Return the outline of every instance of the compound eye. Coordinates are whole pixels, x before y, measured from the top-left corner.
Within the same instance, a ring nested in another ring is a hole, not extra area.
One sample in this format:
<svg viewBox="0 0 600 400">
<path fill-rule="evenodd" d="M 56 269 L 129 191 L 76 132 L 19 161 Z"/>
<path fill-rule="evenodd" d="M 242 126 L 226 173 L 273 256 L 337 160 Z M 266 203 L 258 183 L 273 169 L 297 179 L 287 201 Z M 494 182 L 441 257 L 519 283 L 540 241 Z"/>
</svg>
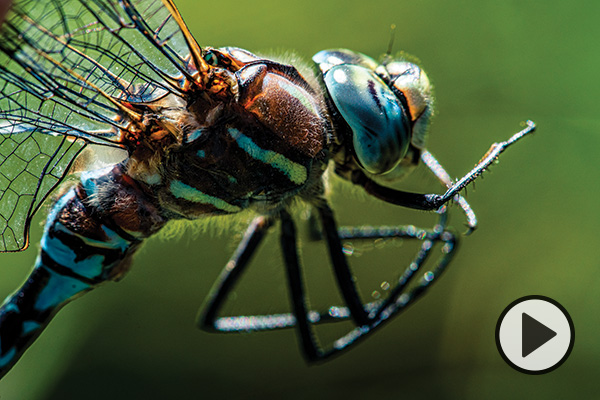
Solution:
<svg viewBox="0 0 600 400">
<path fill-rule="evenodd" d="M 358 65 L 345 64 L 333 66 L 324 76 L 324 80 L 332 99 L 341 115 L 351 128 L 354 153 L 359 164 L 368 172 L 375 175 L 386 174 L 395 168 L 407 153 L 411 138 L 410 121 L 398 99 L 389 87 L 371 70 Z"/>
<path fill-rule="evenodd" d="M 393 88 L 403 93 L 407 101 L 413 121 L 416 121 L 430 105 L 431 101 L 431 85 L 427 76 L 424 71 L 420 69 L 417 65 L 408 62 L 398 61 L 387 64 L 385 67 L 390 77 L 391 84 Z"/>
<path fill-rule="evenodd" d="M 204 55 L 204 59 L 209 65 L 214 67 L 218 66 L 219 62 L 219 60 L 217 56 L 214 52 L 210 51 L 207 51 Z"/>
</svg>

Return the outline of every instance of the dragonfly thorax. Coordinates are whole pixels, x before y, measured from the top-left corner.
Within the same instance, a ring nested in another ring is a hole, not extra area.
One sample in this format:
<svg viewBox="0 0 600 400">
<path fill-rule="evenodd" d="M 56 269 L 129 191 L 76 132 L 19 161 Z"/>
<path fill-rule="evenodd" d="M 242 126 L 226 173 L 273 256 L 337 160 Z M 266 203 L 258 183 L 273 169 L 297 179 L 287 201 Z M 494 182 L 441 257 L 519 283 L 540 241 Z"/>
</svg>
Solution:
<svg viewBox="0 0 600 400">
<path fill-rule="evenodd" d="M 207 215 L 236 213 L 248 208 L 258 208 L 262 213 L 278 209 L 289 199 L 308 190 L 314 194 L 314 186 L 321 187 L 321 177 L 328 162 L 331 128 L 328 112 L 320 91 L 307 82 L 294 67 L 263 59 L 242 50 L 229 48 L 211 51 L 220 54 L 213 67 L 220 69 L 228 68 L 228 73 L 235 77 L 236 95 L 227 97 L 207 91 L 191 90 L 183 103 L 171 96 L 143 105 L 148 115 L 144 126 L 146 137 L 162 148 L 149 155 L 141 146 L 135 149 L 127 163 L 127 172 L 132 178 L 149 186 L 167 214 L 187 218 L 195 218 Z"/>
</svg>

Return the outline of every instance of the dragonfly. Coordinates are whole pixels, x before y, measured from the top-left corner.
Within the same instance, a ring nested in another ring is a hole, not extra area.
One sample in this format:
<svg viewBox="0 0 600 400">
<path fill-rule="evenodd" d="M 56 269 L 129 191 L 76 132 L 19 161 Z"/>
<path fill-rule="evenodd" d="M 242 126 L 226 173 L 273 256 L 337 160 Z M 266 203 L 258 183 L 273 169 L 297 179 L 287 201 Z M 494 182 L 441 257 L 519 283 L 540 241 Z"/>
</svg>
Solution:
<svg viewBox="0 0 600 400">
<path fill-rule="evenodd" d="M 254 216 L 237 248 L 207 298 L 197 321 L 202 329 L 218 332 L 263 331 L 295 327 L 303 353 L 309 362 L 323 361 L 356 345 L 420 298 L 444 271 L 454 255 L 458 238 L 447 226 L 448 202 L 456 203 L 464 212 L 471 231 L 478 224 L 474 212 L 460 193 L 496 160 L 501 152 L 536 128 L 532 121 L 506 141 L 496 143 L 464 178 L 454 181 L 424 146 L 433 109 L 430 80 L 419 65 L 387 53 L 380 61 L 346 49 L 323 50 L 313 57 L 315 68 L 292 64 L 284 58 L 266 58 L 236 47 L 199 47 L 172 0 L 16 0 L 0 30 L 0 252 L 22 251 L 28 247 L 31 219 L 47 200 L 51 203 L 35 265 L 24 285 L 6 299 L 0 309 L 0 377 L 5 375 L 64 305 L 106 282 L 117 281 L 127 273 L 140 246 L 172 221 L 191 220 L 250 212 Z M 290 295 L 291 312 L 278 314 L 221 316 L 224 303 L 263 240 L 279 224 L 280 242 Z M 420 243 L 413 261 L 402 272 L 387 298 L 369 302 L 362 300 L 343 248 L 343 241 L 398 237 Z M 412 209 L 438 211 L 438 221 L 431 230 L 407 226 L 339 228 L 327 196 L 328 175 L 334 175 L 383 202 Z M 343 304 L 315 311 L 308 306 L 295 221 L 291 208 L 299 201 L 311 208 L 318 233 L 327 246 L 329 258 Z M 423 163 L 446 188 L 445 194 L 412 193 L 396 189 L 394 183 Z M 350 320 L 355 327 L 328 346 L 322 347 L 314 337 L 314 324 Z M 104 147 L 124 155 L 121 161 L 99 169 L 82 168 L 90 147 Z M 433 266 L 424 267 L 436 244 L 442 245 Z M 65 179 L 76 170 L 76 179 Z"/>
</svg>

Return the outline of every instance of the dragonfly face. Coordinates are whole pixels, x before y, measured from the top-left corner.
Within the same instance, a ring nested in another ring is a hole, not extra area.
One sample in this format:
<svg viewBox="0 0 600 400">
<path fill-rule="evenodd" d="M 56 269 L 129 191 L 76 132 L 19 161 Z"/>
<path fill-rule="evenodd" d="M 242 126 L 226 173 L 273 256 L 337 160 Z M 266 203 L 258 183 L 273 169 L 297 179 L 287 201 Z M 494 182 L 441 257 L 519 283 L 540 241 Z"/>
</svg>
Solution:
<svg viewBox="0 0 600 400">
<path fill-rule="evenodd" d="M 381 64 L 366 55 L 343 49 L 319 51 L 313 58 L 323 75 L 323 80 L 336 110 L 340 113 L 350 129 L 344 129 L 343 123 L 337 130 L 344 139 L 345 153 L 351 153 L 354 157 L 341 160 L 338 171 L 360 168 L 370 176 L 386 180 L 396 180 L 417 165 L 420 152 L 424 147 L 427 129 L 432 110 L 432 99 L 429 81 L 425 72 L 415 64 L 399 59 L 394 59 L 388 55 Z"/>
<path fill-rule="evenodd" d="M 202 49 L 193 38 L 171 0 L 70 0 L 46 2 L 19 0 L 0 30 L 0 252 L 26 249 L 30 219 L 50 193 L 61 183 L 85 145 L 96 144 L 127 150 L 125 161 L 105 169 L 81 173 L 80 181 L 57 199 L 48 217 L 38 259 L 29 280 L 0 308 L 0 376 L 10 369 L 62 305 L 107 281 L 121 279 L 142 242 L 170 221 L 253 210 L 258 213 L 209 297 L 198 322 L 203 329 L 224 332 L 297 327 L 303 351 L 310 362 L 337 354 L 368 335 L 421 296 L 450 262 L 457 238 L 446 229 L 446 214 L 442 209 L 439 223 L 431 230 L 403 227 L 338 230 L 325 195 L 324 173 L 329 166 L 343 178 L 383 201 L 417 209 L 436 210 L 454 198 L 466 213 L 472 228 L 477 224 L 473 211 L 458 193 L 488 167 L 506 147 L 534 129 L 533 123 L 508 141 L 494 145 L 477 167 L 455 184 L 423 145 L 431 110 L 430 80 L 417 65 L 387 56 L 381 64 L 362 54 L 344 50 L 324 50 L 313 57 L 319 71 L 310 72 L 236 48 Z M 293 313 L 260 316 L 219 318 L 218 311 L 271 225 L 281 222 L 281 243 L 291 296 Z M 342 249 L 341 239 L 373 239 L 382 237 L 401 237 L 423 243 L 412 263 L 403 271 L 387 299 L 363 304 Z M 294 198 L 302 199 L 316 209 L 344 305 L 317 312 L 307 309 L 294 223 L 287 209 Z M 383 183 L 397 179 L 416 166 L 421 159 L 449 190 L 443 195 L 410 193 L 388 188 Z M 357 327 L 324 351 L 315 342 L 311 325 L 350 318 Z M 424 264 L 436 243 L 443 244 L 438 262 L 427 269 Z"/>
</svg>

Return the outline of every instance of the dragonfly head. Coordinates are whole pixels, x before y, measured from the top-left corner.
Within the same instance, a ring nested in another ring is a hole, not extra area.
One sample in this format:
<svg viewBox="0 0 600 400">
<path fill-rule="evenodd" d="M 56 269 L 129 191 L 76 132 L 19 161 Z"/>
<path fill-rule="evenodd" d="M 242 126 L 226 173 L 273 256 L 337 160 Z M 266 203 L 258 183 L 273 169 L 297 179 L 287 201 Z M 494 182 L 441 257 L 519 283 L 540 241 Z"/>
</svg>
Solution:
<svg viewBox="0 0 600 400">
<path fill-rule="evenodd" d="M 352 171 L 361 170 L 371 177 L 388 181 L 397 180 L 416 165 L 420 151 L 424 147 L 426 132 L 432 109 L 431 87 L 425 73 L 415 64 L 399 58 L 385 57 L 381 63 L 363 54 L 344 49 L 332 49 L 319 52 L 312 58 L 321 72 L 335 115 L 339 115 L 337 126 L 337 135 L 341 145 L 334 158 L 337 164 L 336 171 L 343 176 L 350 176 Z"/>
</svg>

